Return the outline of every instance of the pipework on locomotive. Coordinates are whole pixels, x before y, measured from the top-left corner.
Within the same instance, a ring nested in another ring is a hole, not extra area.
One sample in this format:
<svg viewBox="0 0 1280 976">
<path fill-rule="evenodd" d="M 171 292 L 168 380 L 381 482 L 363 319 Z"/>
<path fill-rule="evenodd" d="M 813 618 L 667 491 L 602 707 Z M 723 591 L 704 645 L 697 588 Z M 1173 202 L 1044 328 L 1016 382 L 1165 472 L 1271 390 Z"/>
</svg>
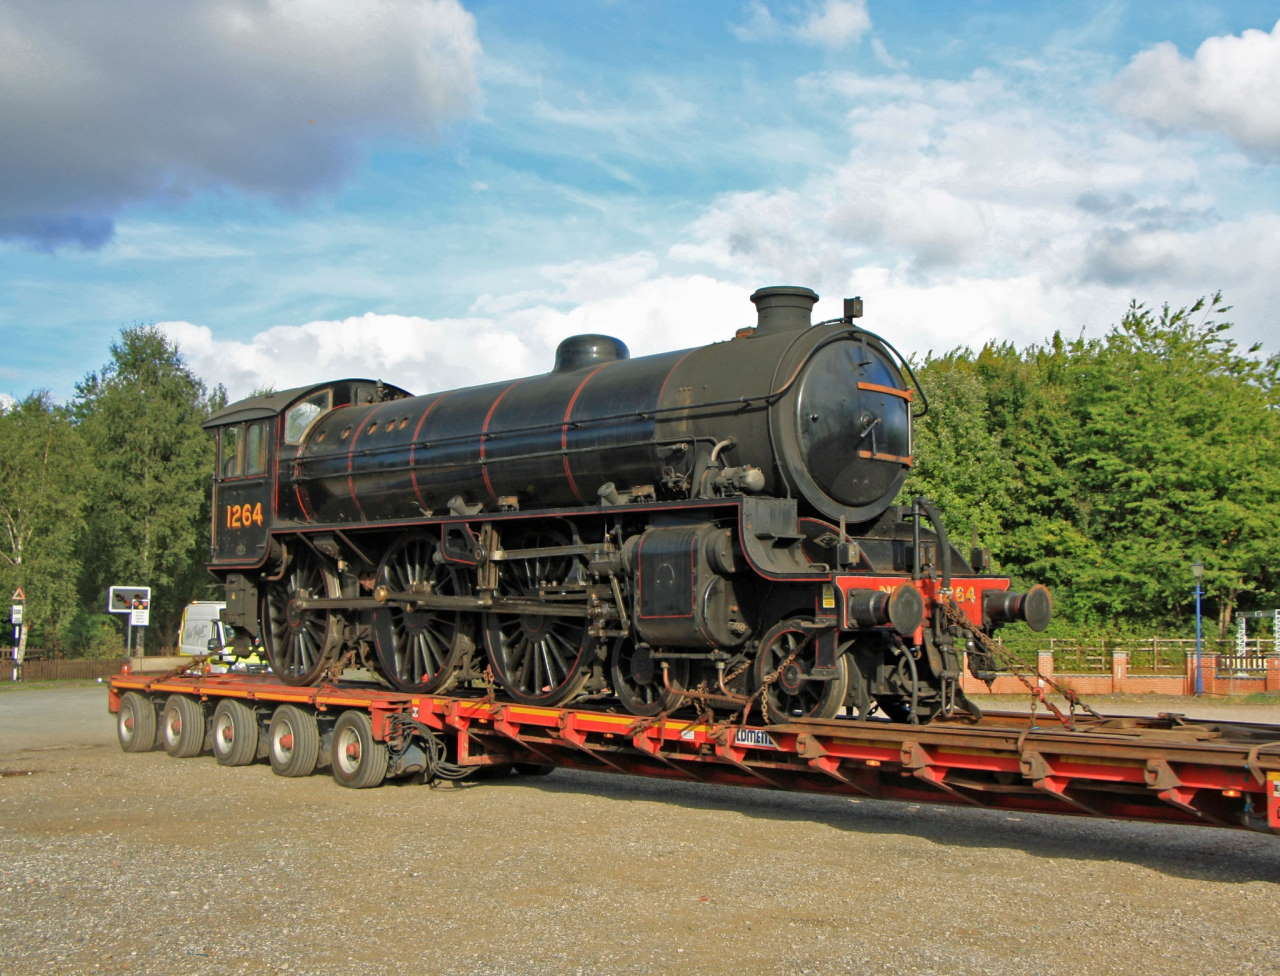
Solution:
<svg viewBox="0 0 1280 976">
<path fill-rule="evenodd" d="M 964 556 L 950 542 L 940 514 L 925 498 L 895 505 L 912 464 L 912 412 L 927 404 L 907 363 L 887 341 L 859 327 L 861 299 L 846 299 L 842 318 L 812 324 L 816 292 L 781 285 L 755 291 L 756 322 L 724 342 L 632 359 L 621 340 L 603 335 L 575 335 L 560 343 L 552 370 L 543 375 L 419 396 L 376 380 L 343 379 L 241 400 L 205 423 L 217 439 L 210 569 L 226 588 L 224 619 L 244 635 L 257 635 L 279 679 L 310 686 L 362 665 L 396 690 L 436 694 L 487 691 L 512 702 L 553 706 L 583 701 L 648 717 L 689 705 L 722 710 L 754 708 L 768 721 L 882 713 L 897 721 L 920 722 L 974 708 L 959 689 L 964 658 L 980 678 L 993 670 L 989 634 L 1008 621 L 1047 627 L 1053 602 L 1042 585 L 1015 594 L 981 549 Z"/>
</svg>

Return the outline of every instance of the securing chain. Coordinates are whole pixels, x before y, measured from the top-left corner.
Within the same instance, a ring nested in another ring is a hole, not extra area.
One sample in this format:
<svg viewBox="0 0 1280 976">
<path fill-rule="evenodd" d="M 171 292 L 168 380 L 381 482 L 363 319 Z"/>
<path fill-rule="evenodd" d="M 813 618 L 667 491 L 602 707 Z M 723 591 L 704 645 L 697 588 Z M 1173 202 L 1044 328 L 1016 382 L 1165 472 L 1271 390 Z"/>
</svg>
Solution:
<svg viewBox="0 0 1280 976">
<path fill-rule="evenodd" d="M 492 705 L 496 703 L 496 698 L 495 677 L 490 663 L 484 669 L 481 675 L 482 684 L 485 690 L 485 699 L 488 704 Z"/>
<path fill-rule="evenodd" d="M 339 655 L 325 671 L 325 679 L 330 683 L 337 683 L 340 679 L 343 672 L 355 662 L 357 651 L 355 647 L 349 647 L 343 654 Z"/>
<path fill-rule="evenodd" d="M 1032 670 L 1036 681 L 1032 681 L 1021 664 L 1003 647 L 971 623 L 948 594 L 937 602 L 947 619 L 963 631 L 971 635 L 974 640 L 998 665 L 1012 674 L 1028 689 L 1032 699 L 1032 715 L 1038 703 L 1043 703 L 1068 730 L 1075 730 L 1074 714 L 1077 706 L 1097 720 L 1102 716 L 1081 698 L 1075 691 L 1040 673 L 1037 668 Z M 1069 704 L 1069 712 L 1064 714 L 1056 705 L 1045 697 L 1043 688 L 1046 684 L 1064 697 Z"/>
<path fill-rule="evenodd" d="M 800 649 L 796 647 L 779 666 L 762 680 L 760 687 L 752 697 L 759 696 L 762 718 L 765 725 L 770 724 L 768 697 L 768 690 L 771 685 L 776 682 L 786 668 L 794 662 Z"/>
</svg>

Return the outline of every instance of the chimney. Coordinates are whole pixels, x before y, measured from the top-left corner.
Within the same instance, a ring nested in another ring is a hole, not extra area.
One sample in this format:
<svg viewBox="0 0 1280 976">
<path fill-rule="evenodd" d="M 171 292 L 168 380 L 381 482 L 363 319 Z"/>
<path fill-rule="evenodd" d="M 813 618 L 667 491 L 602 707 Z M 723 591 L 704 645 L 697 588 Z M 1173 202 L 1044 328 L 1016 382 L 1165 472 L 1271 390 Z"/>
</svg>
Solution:
<svg viewBox="0 0 1280 976">
<path fill-rule="evenodd" d="M 809 288 L 794 286 L 772 286 L 759 289 L 751 295 L 751 301 L 756 305 L 758 314 L 756 329 L 756 335 L 808 328 L 811 324 L 811 311 L 819 296 Z"/>
</svg>

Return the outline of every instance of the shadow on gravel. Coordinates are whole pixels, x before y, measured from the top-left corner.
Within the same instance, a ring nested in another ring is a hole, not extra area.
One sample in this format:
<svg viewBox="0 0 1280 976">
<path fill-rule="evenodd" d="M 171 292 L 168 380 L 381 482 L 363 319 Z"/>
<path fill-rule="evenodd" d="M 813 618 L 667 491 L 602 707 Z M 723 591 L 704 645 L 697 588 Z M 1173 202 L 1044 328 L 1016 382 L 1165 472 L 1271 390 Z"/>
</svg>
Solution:
<svg viewBox="0 0 1280 976">
<path fill-rule="evenodd" d="M 1248 831 L 993 810 L 813 794 L 775 792 L 765 789 L 692 783 L 571 770 L 558 770 L 551 776 L 483 780 L 474 787 L 488 789 L 521 788 L 564 794 L 593 795 L 617 800 L 676 804 L 690 809 L 736 813 L 743 816 L 791 823 L 807 821 L 854 833 L 912 836 L 944 846 L 1014 850 L 1045 858 L 1126 862 L 1186 879 L 1223 882 L 1262 881 L 1280 885 L 1280 837 Z"/>
</svg>

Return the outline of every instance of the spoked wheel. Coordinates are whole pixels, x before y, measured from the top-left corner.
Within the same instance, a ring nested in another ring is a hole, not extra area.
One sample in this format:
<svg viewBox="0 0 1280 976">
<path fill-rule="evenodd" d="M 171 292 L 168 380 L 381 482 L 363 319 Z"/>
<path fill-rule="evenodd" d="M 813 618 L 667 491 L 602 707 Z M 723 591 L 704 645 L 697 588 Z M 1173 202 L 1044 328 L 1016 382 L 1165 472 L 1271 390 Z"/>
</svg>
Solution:
<svg viewBox="0 0 1280 976">
<path fill-rule="evenodd" d="M 682 697 L 669 691 L 664 684 L 662 662 L 655 660 L 647 646 L 638 646 L 630 638 L 620 638 L 615 643 L 609 657 L 609 671 L 611 686 L 621 705 L 632 714 L 647 716 L 668 712 L 680 704 Z M 680 687 L 688 687 L 688 664 L 684 661 L 670 661 L 668 667 L 671 682 Z"/>
<path fill-rule="evenodd" d="M 399 604 L 373 611 L 375 641 L 381 673 L 399 690 L 418 693 L 444 692 L 456 683 L 474 649 L 472 615 L 461 611 L 435 610 L 408 610 Z M 471 590 L 469 578 L 454 565 L 437 560 L 439 544 L 430 536 L 410 536 L 394 544 L 384 556 L 377 575 L 378 585 L 394 593 L 411 593 L 442 596 L 466 596 Z"/>
<path fill-rule="evenodd" d="M 816 646 L 812 633 L 802 628 L 798 619 L 792 618 L 775 624 L 762 638 L 754 667 L 755 686 L 759 688 L 771 677 L 762 695 L 769 722 L 780 722 L 795 718 L 833 718 L 843 705 L 849 684 L 849 662 L 846 654 L 837 654 L 835 662 L 836 676 L 828 680 L 817 680 L 810 675 L 815 662 Z"/>
<path fill-rule="evenodd" d="M 314 553 L 302 548 L 295 555 L 282 580 L 268 583 L 262 602 L 261 613 L 264 643 L 272 672 L 288 685 L 313 685 L 336 659 L 339 648 L 340 618 L 331 610 L 304 609 L 298 605 L 300 600 L 334 598 L 340 596 L 337 577 Z"/>
<path fill-rule="evenodd" d="M 495 676 L 513 700 L 521 703 L 553 706 L 567 702 L 580 693 L 588 680 L 594 639 L 589 635 L 585 618 L 531 614 L 490 614 L 485 621 L 485 648 Z M 507 561 L 502 567 L 497 590 L 502 597 L 546 603 L 543 596 L 577 580 L 582 566 L 577 556 L 554 555 Z M 566 540 L 546 532 L 520 538 L 513 548 L 527 549 L 565 545 Z"/>
</svg>

